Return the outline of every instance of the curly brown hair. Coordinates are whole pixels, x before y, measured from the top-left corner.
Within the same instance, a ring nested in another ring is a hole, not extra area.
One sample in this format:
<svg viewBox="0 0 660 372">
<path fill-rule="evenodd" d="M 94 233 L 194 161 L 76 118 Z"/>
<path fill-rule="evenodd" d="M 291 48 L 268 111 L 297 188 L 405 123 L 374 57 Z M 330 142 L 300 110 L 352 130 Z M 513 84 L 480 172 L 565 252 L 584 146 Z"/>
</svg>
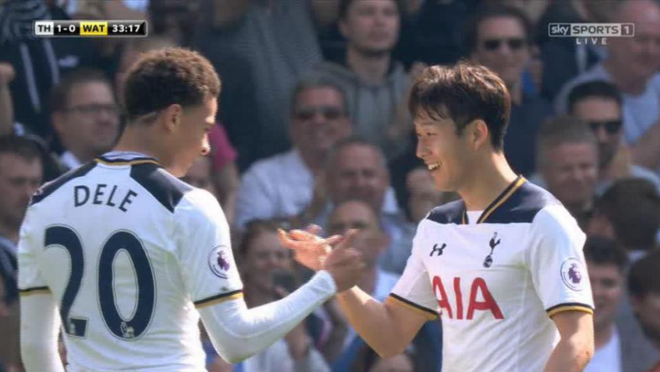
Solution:
<svg viewBox="0 0 660 372">
<path fill-rule="evenodd" d="M 178 104 L 184 107 L 203 104 L 205 100 L 218 96 L 221 88 L 221 82 L 211 63 L 204 57 L 198 53 L 184 48 L 165 48 L 145 53 L 129 70 L 124 91 L 124 107 L 129 123 L 142 116 L 165 108 L 173 104 Z"/>
</svg>

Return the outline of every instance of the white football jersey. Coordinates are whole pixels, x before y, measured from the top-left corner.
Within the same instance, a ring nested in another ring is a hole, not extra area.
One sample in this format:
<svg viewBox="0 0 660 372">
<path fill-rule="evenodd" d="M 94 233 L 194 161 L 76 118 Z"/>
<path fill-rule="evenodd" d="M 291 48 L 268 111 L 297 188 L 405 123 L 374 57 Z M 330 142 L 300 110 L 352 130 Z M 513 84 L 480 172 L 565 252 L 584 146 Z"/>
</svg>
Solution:
<svg viewBox="0 0 660 372">
<path fill-rule="evenodd" d="M 242 296 L 242 284 L 234 261 L 226 219 L 216 199 L 208 192 L 191 187 L 165 171 L 154 159 L 135 153 L 113 152 L 83 166 L 44 186 L 33 198 L 22 227 L 19 248 L 19 287 L 22 295 L 49 290 L 58 302 L 71 371 L 141 370 L 158 371 L 205 370 L 205 359 L 198 328 L 199 314 L 195 308 Z"/>
<path fill-rule="evenodd" d="M 557 200 L 546 191 L 519 177 L 482 213 L 478 221 L 469 221 L 463 200 L 436 207 L 419 225 L 413 244 L 413 251 L 403 275 L 387 300 L 422 312 L 432 319 L 440 312 L 443 329 L 443 372 L 494 371 L 521 372 L 542 371 L 559 339 L 559 334 L 550 317 L 561 311 L 576 310 L 593 313 L 593 300 L 582 249 L 585 239 L 575 220 Z"/>
</svg>

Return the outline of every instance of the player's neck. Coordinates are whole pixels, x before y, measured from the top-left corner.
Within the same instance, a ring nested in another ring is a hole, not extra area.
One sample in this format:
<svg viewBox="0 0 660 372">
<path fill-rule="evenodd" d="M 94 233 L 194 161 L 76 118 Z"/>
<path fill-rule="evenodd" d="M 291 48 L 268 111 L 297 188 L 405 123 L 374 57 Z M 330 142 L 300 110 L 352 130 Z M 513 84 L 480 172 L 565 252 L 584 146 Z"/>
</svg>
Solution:
<svg viewBox="0 0 660 372">
<path fill-rule="evenodd" d="M 613 322 L 603 327 L 596 327 L 594 336 L 595 346 L 596 349 L 599 349 L 605 346 L 610 341 L 613 336 L 615 328 L 615 324 Z"/>
<path fill-rule="evenodd" d="M 458 193 L 464 201 L 468 211 L 484 211 L 517 177 L 506 161 L 503 152 L 489 154 L 484 161 L 479 161 L 472 167 L 471 176 L 466 179 Z"/>
<path fill-rule="evenodd" d="M 148 132 L 147 128 L 140 128 L 128 126 L 113 150 L 116 151 L 137 152 L 157 159 L 162 162 L 163 156 L 163 149 L 149 139 L 153 138 L 152 134 Z"/>
</svg>

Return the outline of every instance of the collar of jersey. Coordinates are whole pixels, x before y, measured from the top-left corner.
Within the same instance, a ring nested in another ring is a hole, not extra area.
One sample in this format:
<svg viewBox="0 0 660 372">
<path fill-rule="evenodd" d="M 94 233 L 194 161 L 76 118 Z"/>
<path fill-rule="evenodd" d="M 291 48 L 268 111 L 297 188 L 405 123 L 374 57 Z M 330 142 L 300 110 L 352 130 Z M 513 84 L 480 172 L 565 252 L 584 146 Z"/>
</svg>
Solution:
<svg viewBox="0 0 660 372">
<path fill-rule="evenodd" d="M 117 166 L 135 165 L 139 164 L 150 163 L 157 165 L 160 165 L 156 159 L 143 154 L 142 153 L 126 151 L 113 151 L 104 154 L 96 158 L 95 161 L 101 164 Z"/>
<path fill-rule="evenodd" d="M 498 208 L 508 200 L 526 181 L 526 179 L 520 174 L 512 183 L 508 185 L 506 189 L 500 193 L 498 197 L 494 199 L 488 207 L 484 211 L 478 219 L 477 224 L 482 223 Z M 469 222 L 466 209 L 464 204 L 461 220 L 461 224 L 465 225 Z"/>
</svg>

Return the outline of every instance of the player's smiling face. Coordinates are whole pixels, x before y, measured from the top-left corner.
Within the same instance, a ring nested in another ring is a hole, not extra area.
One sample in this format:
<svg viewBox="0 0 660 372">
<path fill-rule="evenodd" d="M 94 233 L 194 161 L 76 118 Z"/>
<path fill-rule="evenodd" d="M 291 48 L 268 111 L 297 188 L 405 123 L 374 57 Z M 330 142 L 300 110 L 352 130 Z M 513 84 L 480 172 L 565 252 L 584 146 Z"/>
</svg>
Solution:
<svg viewBox="0 0 660 372">
<path fill-rule="evenodd" d="M 415 120 L 415 129 L 418 141 L 416 155 L 423 160 L 433 179 L 437 188 L 441 191 L 457 191 L 463 182 L 466 171 L 469 167 L 470 152 L 465 134 L 459 136 L 454 121 L 450 119 L 436 119 L 423 112 Z"/>
</svg>

